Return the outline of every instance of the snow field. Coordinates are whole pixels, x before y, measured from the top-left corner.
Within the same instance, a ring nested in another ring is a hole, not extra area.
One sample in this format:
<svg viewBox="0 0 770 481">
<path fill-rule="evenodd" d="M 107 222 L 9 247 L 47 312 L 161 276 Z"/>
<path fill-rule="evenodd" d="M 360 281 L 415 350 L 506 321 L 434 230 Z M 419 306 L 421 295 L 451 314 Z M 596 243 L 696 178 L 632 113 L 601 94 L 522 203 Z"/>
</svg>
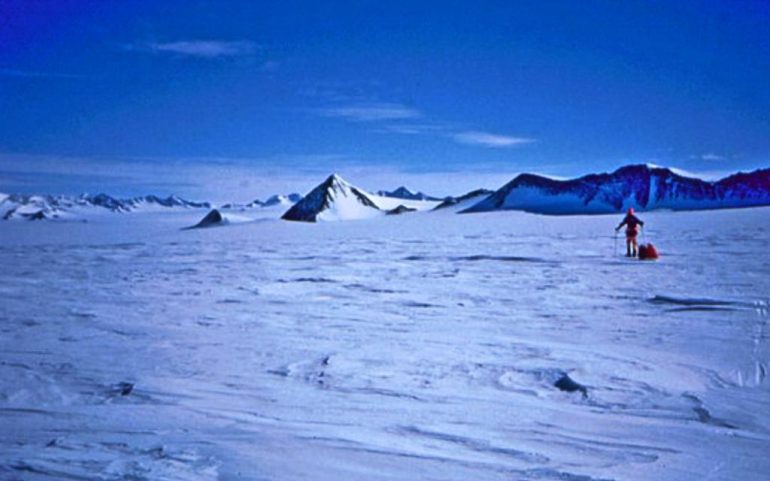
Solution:
<svg viewBox="0 0 770 481">
<path fill-rule="evenodd" d="M 0 479 L 332 479 L 336 480 L 449 479 L 635 480 L 724 479 L 761 480 L 770 475 L 770 440 L 767 326 L 770 294 L 764 223 L 770 210 L 764 209 L 643 214 L 647 239 L 658 245 L 663 259 L 649 264 L 613 256 L 616 216 L 548 217 L 511 212 L 453 216 L 421 213 L 344 223 L 291 223 L 270 219 L 206 230 L 179 231 L 197 221 L 200 214 L 146 214 L 88 223 L 7 223 L 0 234 L 0 424 Z M 557 390 L 552 384 L 564 373 L 588 387 L 588 397 Z M 128 395 L 121 394 L 121 381 L 135 385 Z"/>
</svg>

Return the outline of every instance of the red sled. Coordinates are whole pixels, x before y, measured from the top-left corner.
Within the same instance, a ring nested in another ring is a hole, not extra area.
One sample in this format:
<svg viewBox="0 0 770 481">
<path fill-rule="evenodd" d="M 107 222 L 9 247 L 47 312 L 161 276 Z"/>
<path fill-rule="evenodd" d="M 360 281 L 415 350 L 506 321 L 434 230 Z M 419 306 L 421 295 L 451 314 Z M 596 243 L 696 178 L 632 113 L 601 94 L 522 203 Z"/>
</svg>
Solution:
<svg viewBox="0 0 770 481">
<path fill-rule="evenodd" d="M 659 258 L 659 254 L 657 250 L 654 245 L 649 243 L 639 245 L 638 254 L 638 258 L 641 260 L 655 260 Z"/>
</svg>

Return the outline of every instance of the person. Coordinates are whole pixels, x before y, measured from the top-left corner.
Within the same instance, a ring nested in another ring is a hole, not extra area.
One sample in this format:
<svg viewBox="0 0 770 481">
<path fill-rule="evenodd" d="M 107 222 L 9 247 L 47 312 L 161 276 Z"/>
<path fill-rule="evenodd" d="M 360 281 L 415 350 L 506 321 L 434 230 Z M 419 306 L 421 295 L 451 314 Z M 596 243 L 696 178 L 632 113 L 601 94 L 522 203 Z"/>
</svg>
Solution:
<svg viewBox="0 0 770 481">
<path fill-rule="evenodd" d="M 615 232 L 619 231 L 625 224 L 626 228 L 626 235 L 627 257 L 637 257 L 637 244 L 638 226 L 644 226 L 644 222 L 635 216 L 633 207 L 629 207 L 626 215 L 622 222 L 616 227 Z"/>
</svg>

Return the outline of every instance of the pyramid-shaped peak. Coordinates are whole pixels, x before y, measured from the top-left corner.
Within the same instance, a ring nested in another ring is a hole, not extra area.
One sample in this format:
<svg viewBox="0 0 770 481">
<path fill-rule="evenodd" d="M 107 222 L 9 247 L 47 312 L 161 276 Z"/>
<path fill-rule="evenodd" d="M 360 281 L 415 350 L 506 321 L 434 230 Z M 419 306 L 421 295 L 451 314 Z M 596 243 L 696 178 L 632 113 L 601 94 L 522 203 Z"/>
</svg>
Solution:
<svg viewBox="0 0 770 481">
<path fill-rule="evenodd" d="M 352 185 L 348 182 L 338 174 L 337 173 L 333 173 L 324 181 L 323 185 L 333 185 L 337 184 L 347 186 Z"/>
<path fill-rule="evenodd" d="M 322 183 L 291 207 L 281 218 L 289 220 L 315 222 L 317 220 L 341 220 L 370 217 L 380 212 L 380 208 L 373 201 L 366 192 L 348 183 L 335 173 L 331 175 Z"/>
</svg>

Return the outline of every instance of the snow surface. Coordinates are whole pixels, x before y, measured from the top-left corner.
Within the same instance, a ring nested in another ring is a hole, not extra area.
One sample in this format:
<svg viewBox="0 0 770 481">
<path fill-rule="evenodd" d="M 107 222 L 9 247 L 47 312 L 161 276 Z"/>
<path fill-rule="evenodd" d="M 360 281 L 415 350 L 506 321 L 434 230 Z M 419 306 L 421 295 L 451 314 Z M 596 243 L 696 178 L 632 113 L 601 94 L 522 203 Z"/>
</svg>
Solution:
<svg viewBox="0 0 770 481">
<path fill-rule="evenodd" d="M 385 197 L 367 193 L 368 197 L 382 210 L 391 210 L 401 205 L 419 211 L 423 211 L 431 209 L 438 205 L 441 202 L 435 201 L 402 199 L 393 197 Z"/>
<path fill-rule="evenodd" d="M 241 479 L 270 480 L 764 480 L 770 478 L 770 383 L 767 378 L 770 271 L 766 245 L 768 208 L 708 212 L 659 212 L 643 215 L 648 236 L 663 254 L 657 263 L 614 257 L 616 216 L 549 217 L 510 211 L 459 216 L 425 212 L 347 223 L 305 224 L 270 219 L 212 229 L 178 230 L 199 221 L 200 211 L 111 216 L 87 223 L 2 223 L 0 236 L 0 479 L 173 480 Z M 588 389 L 588 396 L 560 391 L 552 385 L 565 373 Z"/>
</svg>

